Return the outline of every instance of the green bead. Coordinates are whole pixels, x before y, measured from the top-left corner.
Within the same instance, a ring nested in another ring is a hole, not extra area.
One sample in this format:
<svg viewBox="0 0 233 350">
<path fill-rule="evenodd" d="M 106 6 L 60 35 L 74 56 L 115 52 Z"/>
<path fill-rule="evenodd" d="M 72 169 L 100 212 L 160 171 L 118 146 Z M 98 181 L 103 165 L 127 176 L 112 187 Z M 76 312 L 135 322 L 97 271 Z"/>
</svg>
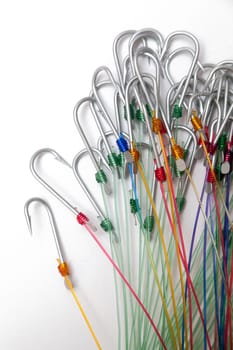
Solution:
<svg viewBox="0 0 233 350">
<path fill-rule="evenodd" d="M 222 173 L 221 172 L 221 164 L 219 163 L 217 163 L 215 167 L 215 174 L 218 181 L 221 181 L 223 178 L 224 177 Z"/>
<path fill-rule="evenodd" d="M 136 109 L 135 104 L 131 103 L 129 105 L 130 113 L 130 117 L 133 121 L 135 119 Z M 122 107 L 124 108 L 124 119 L 128 120 L 127 119 L 127 110 L 126 106 Z"/>
<path fill-rule="evenodd" d="M 226 150 L 227 142 L 227 135 L 225 134 L 221 134 L 223 135 L 220 135 L 218 142 L 218 148 L 220 151 L 224 151 Z"/>
<path fill-rule="evenodd" d="M 108 157 L 108 162 L 109 166 L 116 168 L 118 165 L 118 155 L 115 153 L 110 153 L 109 155 L 108 153 L 107 159 Z"/>
<path fill-rule="evenodd" d="M 180 212 L 183 210 L 185 203 L 185 198 L 183 197 L 177 197 L 176 200 L 177 205 L 179 213 Z"/>
<path fill-rule="evenodd" d="M 105 232 L 109 232 L 113 230 L 113 226 L 111 222 L 108 218 L 106 218 L 102 220 L 100 224 L 100 225 Z"/>
<path fill-rule="evenodd" d="M 135 199 L 131 198 L 130 201 L 131 213 L 135 214 L 135 212 L 136 214 L 138 210 L 137 206 L 137 203 Z"/>
<path fill-rule="evenodd" d="M 135 107 L 132 103 L 129 105 L 130 111 L 130 116 L 133 121 L 135 118 Z"/>
<path fill-rule="evenodd" d="M 146 104 L 145 107 L 147 112 L 150 118 L 151 116 L 152 118 L 152 110 L 148 104 Z"/>
<path fill-rule="evenodd" d="M 144 221 L 143 225 L 144 229 L 148 232 L 152 232 L 154 225 L 154 216 L 147 216 Z"/>
<path fill-rule="evenodd" d="M 173 118 L 176 118 L 177 119 L 182 117 L 182 107 L 177 104 L 175 104 L 173 110 L 173 115 L 172 113 Z"/>
<path fill-rule="evenodd" d="M 107 183 L 107 177 L 103 170 L 102 169 L 100 170 L 95 174 L 95 178 L 98 183 Z"/>
<path fill-rule="evenodd" d="M 171 169 L 174 170 L 175 164 L 175 157 L 174 159 L 173 155 L 168 155 L 167 159 L 168 157 L 168 162 Z"/>
<path fill-rule="evenodd" d="M 123 167 L 124 163 L 124 155 L 125 154 L 121 153 L 118 155 L 118 159 L 117 162 L 118 166 Z"/>
<path fill-rule="evenodd" d="M 136 112 L 136 119 L 139 121 L 145 121 L 145 118 L 143 112 L 139 109 L 137 109 Z"/>
<path fill-rule="evenodd" d="M 189 154 L 189 150 L 188 149 L 184 149 L 184 160 L 186 160 Z"/>
</svg>

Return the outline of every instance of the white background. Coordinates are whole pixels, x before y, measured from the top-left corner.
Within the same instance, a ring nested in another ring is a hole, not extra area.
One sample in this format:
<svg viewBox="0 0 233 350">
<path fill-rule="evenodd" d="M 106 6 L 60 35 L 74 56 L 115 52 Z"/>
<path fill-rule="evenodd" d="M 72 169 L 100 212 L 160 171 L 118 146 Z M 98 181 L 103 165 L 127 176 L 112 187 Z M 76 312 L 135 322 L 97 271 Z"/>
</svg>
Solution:
<svg viewBox="0 0 233 350">
<path fill-rule="evenodd" d="M 96 348 L 69 293 L 64 287 L 63 282 L 56 270 L 56 251 L 49 229 L 46 215 L 41 211 L 32 208 L 34 238 L 29 236 L 23 213 L 24 202 L 31 196 L 41 196 L 48 199 L 54 209 L 66 255 L 73 269 L 76 290 L 102 345 L 104 350 L 116 350 L 116 320 L 112 271 L 95 244 L 81 227 L 76 224 L 74 217 L 42 188 L 34 179 L 30 173 L 28 165 L 32 153 L 41 147 L 53 147 L 70 162 L 83 145 L 73 124 L 72 111 L 76 101 L 89 93 L 93 71 L 99 66 L 105 64 L 113 67 L 112 42 L 118 33 L 127 29 L 140 29 L 144 27 L 155 27 L 165 36 L 173 30 L 183 29 L 193 32 L 201 42 L 201 57 L 203 62 L 215 62 L 228 58 L 233 58 L 233 0 L 157 1 L 75 1 L 45 0 L 35 1 L 15 1 L 9 0 L 0 2 L 0 117 L 1 186 L 0 197 L 1 208 L 0 261 L 0 349 L 5 350 L 75 350 L 91 350 Z M 69 183 L 67 190 L 80 208 L 91 216 L 95 214 L 77 184 L 67 170 L 56 180 L 64 184 L 63 189 Z M 108 247 L 107 237 L 103 234 L 99 236 L 103 244 Z"/>
</svg>

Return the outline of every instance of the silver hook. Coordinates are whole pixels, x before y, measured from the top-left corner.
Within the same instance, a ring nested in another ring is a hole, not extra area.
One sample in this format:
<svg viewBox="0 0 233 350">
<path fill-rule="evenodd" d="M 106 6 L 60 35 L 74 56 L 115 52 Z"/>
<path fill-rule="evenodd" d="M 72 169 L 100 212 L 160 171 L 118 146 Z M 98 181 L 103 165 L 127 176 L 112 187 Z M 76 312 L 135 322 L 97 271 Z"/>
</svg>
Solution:
<svg viewBox="0 0 233 350">
<path fill-rule="evenodd" d="M 183 116 L 182 113 L 182 109 L 183 107 L 187 110 L 188 110 L 188 106 L 184 99 L 183 104 L 183 106 L 179 107 L 177 103 L 175 103 L 179 98 L 183 85 L 184 85 L 187 78 L 185 75 L 179 83 L 174 83 L 170 88 L 168 91 L 166 99 L 166 121 L 165 119 L 164 122 L 165 124 L 167 119 L 168 124 L 170 129 L 168 133 L 171 132 L 175 118 L 180 118 Z M 189 98 L 193 96 L 195 90 L 194 86 L 195 82 L 193 82 L 193 92 L 186 92 L 185 97 L 189 97 Z M 202 100 L 201 102 L 200 98 L 198 99 L 200 110 L 203 111 Z M 173 108 L 172 119 L 170 111 L 172 105 L 173 106 Z M 191 84 L 191 79 L 190 82 Z"/>
<path fill-rule="evenodd" d="M 81 157 L 87 154 L 88 153 L 88 149 L 84 149 L 80 151 L 75 157 L 72 164 L 72 167 L 74 174 L 80 185 L 90 201 L 100 217 L 103 219 L 105 216 L 102 210 L 90 192 L 87 186 L 84 182 L 82 178 L 78 169 L 78 164 L 81 159 Z M 93 152 L 95 152 L 101 159 L 102 157 L 102 153 L 98 150 L 94 148 L 93 147 Z"/>
<path fill-rule="evenodd" d="M 77 102 L 74 108 L 73 115 L 75 124 L 87 150 L 88 150 L 90 157 L 93 163 L 96 170 L 97 171 L 101 170 L 100 169 L 99 165 L 95 158 L 94 153 L 93 155 L 92 149 L 86 136 L 83 130 L 79 121 L 79 110 L 81 106 L 85 103 L 89 103 L 93 102 L 94 104 L 95 100 L 91 97 L 87 97 L 83 98 Z"/>
<path fill-rule="evenodd" d="M 54 158 L 71 169 L 72 169 L 71 165 L 57 152 L 55 150 L 48 148 L 43 148 L 34 153 L 30 161 L 30 169 L 34 177 L 51 193 L 64 205 L 72 212 L 76 215 L 80 213 L 79 212 L 76 207 L 74 207 L 64 198 L 50 185 L 41 177 L 36 169 L 36 165 L 35 164 L 38 158 L 42 156 L 43 155 L 48 154 L 53 155 Z"/>
<path fill-rule="evenodd" d="M 124 104 L 124 98 L 122 97 L 123 95 L 120 90 L 119 85 L 115 82 L 113 83 L 112 79 L 114 79 L 112 75 L 111 77 L 113 78 L 108 80 L 103 80 L 97 83 L 96 81 L 95 84 L 95 89 L 96 93 L 101 88 L 107 85 L 113 86 L 114 90 L 114 103 L 115 101 L 116 95 L 118 95 L 118 97 L 122 104 Z M 98 115 L 99 113 L 106 122 L 109 120 L 107 120 L 104 112 L 106 112 L 108 114 L 105 109 L 104 111 L 102 108 L 98 103 L 94 93 L 92 89 L 89 96 L 92 97 L 95 102 L 96 103 L 92 103 L 98 107 L 98 110 L 94 110 L 97 115 Z M 119 131 L 119 124 L 117 110 L 115 107 L 116 121 L 116 126 Z M 97 74 L 101 72 L 100 68 L 101 69 L 105 68 L 106 67 L 101 67 L 97 70 Z M 99 95 L 96 96 L 99 97 Z"/>
<path fill-rule="evenodd" d="M 211 93 L 207 100 L 207 101 L 203 114 L 202 123 L 204 127 L 207 126 L 209 127 L 209 119 L 207 119 L 209 110 L 210 108 L 210 113 L 209 114 L 212 115 L 214 110 L 213 107 L 214 107 L 213 102 L 216 106 L 216 108 L 218 115 L 216 122 L 218 122 L 217 130 L 218 130 L 221 120 L 221 110 L 219 102 L 216 100 L 215 95 L 215 94 Z M 196 150 L 195 159 L 202 159 L 203 157 L 203 148 L 201 144 L 200 144 Z M 211 125 L 211 128 L 209 138 L 210 142 L 213 143 L 213 130 Z M 205 135 L 203 135 L 204 137 L 205 139 Z"/>
<path fill-rule="evenodd" d="M 189 102 L 187 114 L 186 120 L 186 124 L 188 124 L 188 122 L 192 113 L 192 112 L 194 108 L 192 107 L 194 102 L 196 101 L 194 100 L 198 100 L 200 108 L 200 109 L 203 113 L 203 104 L 201 100 L 201 97 L 204 96 L 209 96 L 209 93 L 206 94 L 202 93 L 196 93 L 198 94 L 193 94 L 190 99 Z"/>
<path fill-rule="evenodd" d="M 160 72 L 162 72 L 162 68 L 158 56 L 155 51 L 152 50 L 146 47 L 147 48 L 140 48 L 136 53 L 134 57 L 134 61 L 133 63 L 135 74 L 137 76 L 141 86 L 144 94 L 147 100 L 147 101 L 152 108 L 153 104 L 149 95 L 146 87 L 142 78 L 142 74 L 140 72 L 138 64 L 138 57 L 142 55 L 147 55 L 154 61 L 156 68 L 156 83 L 153 82 L 156 100 L 156 104 L 159 105 L 159 96 L 160 76 Z M 158 116 L 158 112 L 157 110 L 157 114 Z"/>
<path fill-rule="evenodd" d="M 195 56 L 195 52 L 191 48 L 187 47 L 180 47 L 182 48 L 178 48 L 173 51 L 168 55 L 165 57 L 164 64 L 164 68 L 165 74 L 167 78 L 171 85 L 175 85 L 175 81 L 173 79 L 169 70 L 169 65 L 170 67 L 171 62 L 174 58 L 175 57 L 181 53 L 185 53 L 186 52 L 192 56 L 193 57 Z M 203 68 L 199 61 L 197 61 L 197 65 L 200 69 L 204 69 Z"/>
<path fill-rule="evenodd" d="M 99 67 L 95 72 L 93 76 L 92 85 L 93 94 L 97 102 L 100 107 L 105 119 L 106 120 L 116 139 L 116 142 L 121 153 L 122 152 L 123 152 L 128 163 L 132 163 L 132 157 L 129 151 L 127 142 L 118 131 L 112 121 L 112 120 L 104 107 L 103 103 L 100 98 L 98 94 L 96 80 L 97 75 L 99 74 L 102 69 L 103 72 L 103 70 L 108 74 L 110 79 L 113 83 L 119 93 L 120 98 L 124 101 L 124 97 L 121 94 L 119 87 L 115 81 L 110 70 L 106 67 Z"/>
<path fill-rule="evenodd" d="M 54 156 L 54 158 L 71 169 L 72 169 L 72 167 L 59 153 L 52 149 L 48 148 L 44 148 L 39 150 L 32 155 L 30 162 L 30 169 L 33 175 L 41 184 L 44 187 L 54 196 L 76 216 L 79 223 L 80 223 L 79 218 L 82 219 L 82 217 L 87 221 L 89 226 L 96 232 L 96 228 L 82 212 L 78 211 L 77 207 L 72 206 L 64 197 L 60 194 L 49 184 L 41 177 L 36 169 L 36 162 L 41 155 L 49 154 Z"/>
<path fill-rule="evenodd" d="M 109 126 L 113 132 L 116 139 L 117 144 L 119 148 L 120 152 L 124 152 L 126 158 L 129 163 L 133 162 L 132 161 L 132 157 L 128 149 L 127 141 L 122 138 L 121 133 L 118 132 L 109 115 L 104 107 L 103 103 L 100 98 L 97 91 L 97 87 L 96 80 L 97 76 L 101 71 L 105 71 L 108 75 L 113 84 L 119 92 L 120 97 L 124 102 L 124 97 L 120 95 L 122 95 L 119 87 L 115 81 L 110 70 L 106 67 L 99 67 L 95 72 L 93 76 L 92 83 L 92 88 L 94 96 L 99 105 L 104 116 Z"/>
<path fill-rule="evenodd" d="M 142 40 L 146 40 L 149 38 L 153 39 L 157 42 L 158 46 L 158 53 L 160 54 L 163 44 L 164 41 L 162 36 L 160 32 L 156 30 L 150 28 L 146 28 L 136 32 L 132 37 L 129 44 L 129 54 L 132 70 L 132 75 L 134 76 L 136 75 L 135 62 L 135 57 L 134 57 L 138 50 L 137 49 L 134 53 L 134 47 L 137 42 L 141 39 Z M 158 64 L 158 60 L 154 57 L 157 57 L 155 53 L 156 52 L 152 50 L 151 52 L 153 52 L 150 57 L 153 58 L 154 61 L 156 65 Z M 138 91 L 136 87 L 134 87 L 134 93 L 137 100 L 140 101 L 140 99 Z M 143 110 L 143 106 L 139 103 L 140 109 Z M 150 51 L 149 47 L 147 51 Z M 159 73 L 158 75 L 157 73 L 157 79 L 158 77 Z"/>
<path fill-rule="evenodd" d="M 78 164 L 82 157 L 87 153 L 88 153 L 88 150 L 84 149 L 83 149 L 76 155 L 73 161 L 72 168 L 73 168 L 73 172 L 77 180 L 91 203 L 99 216 L 101 221 L 100 225 L 102 229 L 106 232 L 110 232 L 111 231 L 115 238 L 116 243 L 117 242 L 119 241 L 112 224 L 109 218 L 106 218 L 106 217 L 101 208 L 90 191 L 82 178 L 78 168 Z M 94 152 L 101 158 L 103 158 L 102 153 L 97 149 L 93 148 L 93 152 Z"/>
<path fill-rule="evenodd" d="M 160 84 L 160 73 L 163 78 L 163 68 L 159 59 L 159 57 L 158 53 L 150 48 L 146 47 L 140 47 L 136 52 L 134 56 L 134 60 L 130 63 L 133 65 L 135 73 L 138 76 L 140 76 L 140 73 L 138 63 L 138 57 L 141 56 L 145 55 L 149 57 L 149 58 L 153 60 L 156 70 L 156 74 L 155 74 L 158 87 Z"/>
<path fill-rule="evenodd" d="M 119 134 L 121 129 L 120 112 L 120 108 L 119 108 L 121 104 L 120 96 L 119 95 L 119 91 L 115 91 L 114 98 L 114 107 L 116 118 L 116 127 Z"/>
<path fill-rule="evenodd" d="M 153 151 L 157 166 L 160 167 L 161 165 L 155 141 L 152 132 L 149 119 L 145 108 L 142 104 L 142 109 L 144 114 L 147 127 L 152 146 Z M 129 91 L 131 87 L 135 84 L 139 77 L 135 76 L 131 78 L 126 87 L 126 94 L 125 92 L 126 103 L 127 115 L 130 116 L 129 99 Z M 128 121 L 128 125 L 129 139 L 131 150 L 133 146 L 132 124 L 129 116 L 127 120 Z M 154 83 L 155 95 L 157 95 L 156 86 L 156 81 L 154 77 L 147 74 L 143 74 L 142 77 L 149 77 L 153 82 Z"/>
<path fill-rule="evenodd" d="M 92 100 L 90 100 L 90 108 L 94 117 L 97 127 L 105 145 L 107 152 L 107 156 L 110 167 L 111 165 L 111 170 L 112 172 L 112 168 L 116 169 L 118 176 L 120 179 L 120 175 L 118 167 L 111 149 L 100 121 L 99 115 L 97 110 L 96 110 L 98 106 L 97 102 L 92 98 Z M 118 106 L 119 90 L 115 90 L 114 97 L 114 107 L 116 115 L 116 120 L 117 128 L 119 131 L 120 127 L 120 120 Z M 102 85 L 112 84 L 112 82 L 110 81 L 104 81 L 99 84 L 98 84 L 97 88 L 104 86 Z M 94 96 L 93 95 L 93 92 L 91 90 L 90 97 Z M 90 150 L 90 147 L 87 148 Z"/>
<path fill-rule="evenodd" d="M 49 219 L 54 239 L 59 259 L 61 263 L 65 263 L 63 256 L 59 240 L 56 223 L 54 217 L 52 210 L 48 203 L 44 200 L 40 198 L 36 197 L 29 199 L 25 204 L 24 208 L 24 212 L 29 231 L 32 236 L 32 231 L 31 216 L 29 212 L 29 207 L 30 207 L 32 203 L 39 203 L 46 209 Z"/>
<path fill-rule="evenodd" d="M 228 65 L 233 66 L 233 60 L 228 59 L 226 60 L 220 61 L 220 62 L 216 64 L 216 66 L 220 66 L 224 65 L 224 66 Z"/>
<path fill-rule="evenodd" d="M 225 83 L 225 88 L 224 99 L 223 114 L 223 120 L 226 116 L 227 112 L 227 106 L 229 95 L 229 81 L 227 77 L 226 76 Z"/>
<path fill-rule="evenodd" d="M 182 87 L 185 82 L 186 78 L 186 76 L 178 83 L 173 84 L 168 91 L 166 99 L 166 121 L 163 121 L 168 124 L 169 128 L 170 129 L 171 121 L 171 119 L 170 106 L 173 105 L 179 94 Z M 184 101 L 184 106 L 187 110 L 187 105 Z M 174 95 L 171 99 L 171 97 L 174 92 Z M 169 129 L 169 133 L 170 131 Z M 171 138 L 171 135 L 170 136 Z"/>
<path fill-rule="evenodd" d="M 125 87 L 129 79 L 133 76 L 131 64 L 129 55 L 127 55 L 124 60 L 123 63 L 123 75 L 124 89 L 125 91 Z"/>
<path fill-rule="evenodd" d="M 208 119 L 208 113 L 209 115 L 210 116 L 213 114 L 213 108 L 214 104 L 213 104 L 214 102 L 217 108 L 218 114 L 218 123 L 217 130 L 219 129 L 221 121 L 221 108 L 219 103 L 216 98 L 216 93 L 211 93 L 207 99 L 206 102 L 205 107 L 203 113 L 203 124 L 204 126 L 209 124 L 210 120 L 210 117 Z"/>
<path fill-rule="evenodd" d="M 214 140 L 215 144 L 217 143 L 220 136 L 226 125 L 226 124 L 230 117 L 232 113 L 233 109 L 233 102 L 232 102 L 223 121 L 220 126 L 216 136 Z"/>
<path fill-rule="evenodd" d="M 113 55 L 117 72 L 122 92 L 123 93 L 125 85 L 124 82 L 123 73 L 122 71 L 118 53 L 119 47 L 120 42 L 128 37 L 133 37 L 131 36 L 137 32 L 134 30 L 126 30 L 128 31 L 121 32 L 115 39 L 113 45 Z"/>
<path fill-rule="evenodd" d="M 203 91 L 205 91 L 210 83 L 212 78 L 215 74 L 217 72 L 222 70 L 226 70 L 225 71 L 233 73 L 233 68 L 230 67 L 226 65 L 218 65 L 214 67 L 211 71 L 207 79 L 203 88 Z M 216 79 L 215 80 L 216 82 Z"/>
<path fill-rule="evenodd" d="M 105 146 L 109 155 L 111 152 L 111 150 L 106 138 L 105 137 L 103 128 L 100 122 L 99 116 L 98 115 L 98 111 L 96 110 L 98 107 L 97 102 L 93 101 L 95 100 L 91 98 L 90 101 L 90 108 L 100 134 L 102 137 L 105 144 Z M 89 153 L 89 151 L 90 145 L 87 149 Z M 86 143 L 85 146 L 87 146 Z M 92 92 L 91 93 L 92 95 Z"/>
<path fill-rule="evenodd" d="M 176 31 L 169 34 L 164 43 L 163 49 L 160 58 L 161 62 L 165 56 L 168 46 L 169 45 L 171 40 L 178 36 L 186 37 L 192 40 L 194 44 L 195 50 L 195 54 L 188 72 L 186 81 L 178 103 L 179 107 L 182 105 L 187 89 L 190 83 L 191 77 L 195 67 L 198 60 L 199 52 L 199 43 L 196 37 L 192 34 L 188 32 L 184 31 Z"/>
<path fill-rule="evenodd" d="M 203 63 L 205 64 L 197 65 L 197 66 L 194 72 L 193 77 L 194 82 L 193 85 L 193 92 L 201 92 L 200 90 L 196 91 L 197 89 L 197 83 L 200 82 L 204 85 L 206 80 L 201 75 L 201 74 L 204 75 L 208 70 L 212 70 L 215 65 L 211 63 Z"/>
<path fill-rule="evenodd" d="M 109 68 L 105 66 L 104 66 L 97 68 L 93 75 L 92 82 L 92 87 L 93 95 L 97 102 L 99 106 L 104 117 L 114 132 L 114 133 L 117 139 L 118 135 L 117 130 L 110 117 L 101 99 L 97 90 L 98 88 L 97 80 L 98 74 L 102 73 L 100 72 L 105 72 L 112 83 L 112 84 L 115 89 L 115 90 L 119 91 L 119 95 L 122 101 L 124 102 L 124 97 L 118 84 L 115 80 Z"/>
<path fill-rule="evenodd" d="M 96 175 L 97 177 L 99 173 L 102 179 L 103 178 L 105 192 L 109 194 L 111 193 L 111 189 L 109 185 L 108 184 L 107 177 L 104 172 L 101 168 L 96 159 L 92 149 L 86 136 L 81 126 L 79 119 L 79 110 L 82 105 L 87 102 L 91 104 L 95 102 L 95 100 L 91 97 L 86 97 L 77 102 L 75 106 L 73 114 L 75 124 L 84 143 L 95 168 L 97 172 Z M 98 128 L 102 130 L 98 117 L 96 116 L 94 108 L 92 104 L 91 109 L 92 107 L 92 112 L 95 118 L 96 123 L 98 127 Z M 112 170 L 109 167 L 110 171 Z M 102 136 L 102 131 L 101 134 Z M 110 147 L 109 150 L 110 152 Z"/>
<path fill-rule="evenodd" d="M 157 30 L 150 28 L 146 28 L 136 32 L 131 38 L 129 45 L 129 53 L 131 64 L 134 60 L 133 61 L 134 51 L 134 47 L 137 41 L 141 39 L 147 40 L 149 38 L 153 39 L 157 42 L 158 46 L 158 54 L 159 52 L 159 55 L 162 50 L 164 44 L 164 40 L 160 32 Z M 135 74 L 135 72 L 132 73 Z"/>
<path fill-rule="evenodd" d="M 213 120 L 210 126 L 210 139 L 213 144 L 214 142 L 214 132 L 218 132 L 219 128 L 219 122 L 221 114 L 221 109 L 219 114 L 218 112 L 218 118 Z M 217 159 L 216 153 L 215 151 L 212 157 L 212 166 L 215 170 L 215 167 Z M 219 102 L 217 100 L 214 100 L 219 107 L 220 109 Z M 208 161 L 204 162 L 207 163 L 207 162 Z M 216 143 L 215 144 L 216 146 Z"/>
</svg>

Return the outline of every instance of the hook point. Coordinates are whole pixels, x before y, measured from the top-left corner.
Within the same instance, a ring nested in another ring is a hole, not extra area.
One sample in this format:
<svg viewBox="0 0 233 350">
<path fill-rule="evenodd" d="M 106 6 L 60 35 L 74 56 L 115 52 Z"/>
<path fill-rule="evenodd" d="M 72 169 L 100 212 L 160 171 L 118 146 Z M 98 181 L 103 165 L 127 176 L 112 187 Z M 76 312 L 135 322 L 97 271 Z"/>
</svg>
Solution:
<svg viewBox="0 0 233 350">
<path fill-rule="evenodd" d="M 72 168 L 72 167 L 64 158 L 59 155 L 57 155 L 56 154 L 55 159 L 64 165 L 70 168 Z"/>
<path fill-rule="evenodd" d="M 26 220 L 29 232 L 32 237 L 33 234 L 32 229 L 31 218 L 30 214 L 26 215 L 25 213 L 26 219 Z"/>
</svg>

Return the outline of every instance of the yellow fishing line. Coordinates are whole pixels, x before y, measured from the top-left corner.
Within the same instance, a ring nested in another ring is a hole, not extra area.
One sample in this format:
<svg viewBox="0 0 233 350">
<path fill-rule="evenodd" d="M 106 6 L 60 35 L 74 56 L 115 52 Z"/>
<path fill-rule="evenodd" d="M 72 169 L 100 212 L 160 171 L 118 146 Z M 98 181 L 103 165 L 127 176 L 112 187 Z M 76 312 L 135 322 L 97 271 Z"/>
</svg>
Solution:
<svg viewBox="0 0 233 350">
<path fill-rule="evenodd" d="M 75 301 L 75 302 L 79 309 L 83 318 L 84 318 L 86 324 L 98 349 L 101 350 L 102 350 L 102 348 L 92 327 L 84 310 L 73 287 L 72 283 L 68 275 L 63 275 L 65 282 L 71 293 Z M 57 259 L 59 266 L 62 264 L 60 260 L 61 259 Z"/>
<path fill-rule="evenodd" d="M 167 251 L 165 243 L 163 236 L 163 232 L 161 227 L 160 222 L 155 206 L 150 189 L 144 174 L 143 170 L 138 160 L 136 163 L 139 173 L 141 177 L 152 207 L 153 212 L 156 222 L 158 229 L 159 234 L 162 245 L 163 251 L 164 251 L 165 261 L 168 273 L 168 276 L 171 292 L 172 303 L 173 307 L 175 320 L 177 331 L 179 346 L 181 349 L 181 341 L 179 331 L 179 324 L 176 305 L 175 296 L 172 278 L 171 270 Z M 150 246 L 149 245 L 149 250 L 151 250 Z M 152 256 L 152 251 L 151 254 Z"/>
<path fill-rule="evenodd" d="M 185 297 L 185 290 L 183 277 L 182 268 L 179 249 L 179 245 L 177 233 L 177 229 L 175 221 L 175 213 L 173 200 L 172 195 L 172 188 L 171 190 L 172 182 L 169 170 L 168 168 L 169 166 L 165 149 L 163 140 L 160 132 L 158 132 L 159 141 L 161 147 L 164 160 L 165 167 L 168 179 L 168 190 L 170 202 L 171 209 L 172 223 L 173 221 L 172 230 L 174 235 L 177 254 L 178 265 L 180 277 L 181 287 L 182 298 L 183 302 L 184 316 L 185 341 L 186 345 L 186 349 L 188 349 L 189 348 L 188 343 L 188 328 L 187 317 L 186 313 L 187 313 Z"/>
<path fill-rule="evenodd" d="M 150 245 L 146 237 L 145 236 L 145 241 L 147 252 L 152 270 L 156 284 L 157 284 L 158 289 L 162 302 L 166 319 L 167 319 L 168 326 L 170 333 L 174 349 L 177 349 L 176 339 L 173 326 L 172 325 L 171 321 L 167 307 L 165 298 L 164 297 L 160 282 L 155 265 L 153 258 L 152 249 L 151 251 Z M 134 142 L 132 142 L 131 154 L 135 162 L 139 161 L 139 154 L 138 150 L 137 150 Z"/>
</svg>

